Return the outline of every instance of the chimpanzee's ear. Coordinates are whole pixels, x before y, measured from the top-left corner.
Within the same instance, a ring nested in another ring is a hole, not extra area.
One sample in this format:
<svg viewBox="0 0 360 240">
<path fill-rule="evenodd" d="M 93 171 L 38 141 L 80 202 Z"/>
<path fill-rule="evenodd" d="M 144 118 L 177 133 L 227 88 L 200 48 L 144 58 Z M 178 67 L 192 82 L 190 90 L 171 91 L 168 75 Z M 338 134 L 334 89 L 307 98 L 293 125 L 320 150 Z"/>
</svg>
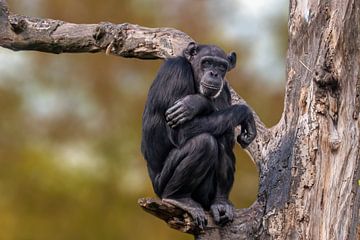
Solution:
<svg viewBox="0 0 360 240">
<path fill-rule="evenodd" d="M 229 71 L 235 67 L 237 58 L 236 55 L 236 53 L 235 52 L 231 52 L 231 53 L 227 55 L 227 58 L 229 62 L 229 66 L 228 71 Z"/>
<path fill-rule="evenodd" d="M 198 45 L 194 42 L 190 42 L 187 47 L 184 51 L 183 53 L 185 57 L 189 62 L 191 58 L 197 54 L 198 50 Z"/>
</svg>

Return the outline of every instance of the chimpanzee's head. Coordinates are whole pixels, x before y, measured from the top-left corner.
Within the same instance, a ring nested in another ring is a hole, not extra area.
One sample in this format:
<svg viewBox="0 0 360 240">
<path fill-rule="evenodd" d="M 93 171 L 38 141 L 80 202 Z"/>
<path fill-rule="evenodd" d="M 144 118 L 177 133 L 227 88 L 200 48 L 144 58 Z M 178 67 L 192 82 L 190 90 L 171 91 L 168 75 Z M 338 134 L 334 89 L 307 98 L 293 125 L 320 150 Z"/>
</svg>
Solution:
<svg viewBox="0 0 360 240">
<path fill-rule="evenodd" d="M 224 83 L 224 78 L 226 73 L 235 67 L 236 61 L 236 54 L 233 52 L 227 55 L 225 53 L 222 49 L 216 46 L 212 45 L 198 45 L 192 41 L 184 51 L 184 56 L 190 63 L 192 67 L 195 81 L 195 85 L 198 91 L 199 92 L 207 97 L 215 98 L 219 95 L 222 90 Z"/>
</svg>

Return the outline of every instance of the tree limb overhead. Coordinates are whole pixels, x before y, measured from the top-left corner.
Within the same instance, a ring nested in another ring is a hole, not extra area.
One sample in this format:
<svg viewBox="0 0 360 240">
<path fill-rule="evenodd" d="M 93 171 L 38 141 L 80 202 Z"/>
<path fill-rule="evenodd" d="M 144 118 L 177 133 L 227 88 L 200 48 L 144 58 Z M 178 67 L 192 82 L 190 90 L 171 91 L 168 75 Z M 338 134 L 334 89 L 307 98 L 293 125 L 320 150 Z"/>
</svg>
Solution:
<svg viewBox="0 0 360 240">
<path fill-rule="evenodd" d="M 114 24 L 105 22 L 97 24 L 80 24 L 68 23 L 60 20 L 46 19 L 9 14 L 6 2 L 5 0 L 1 0 L 0 44 L 1 46 L 15 51 L 26 50 L 32 50 L 51 53 L 75 53 L 88 52 L 93 53 L 100 52 L 125 57 L 131 57 L 143 59 L 151 59 L 172 57 L 181 54 L 182 50 L 192 39 L 184 33 L 178 30 L 170 28 L 148 28 L 126 23 L 120 24 Z"/>
</svg>

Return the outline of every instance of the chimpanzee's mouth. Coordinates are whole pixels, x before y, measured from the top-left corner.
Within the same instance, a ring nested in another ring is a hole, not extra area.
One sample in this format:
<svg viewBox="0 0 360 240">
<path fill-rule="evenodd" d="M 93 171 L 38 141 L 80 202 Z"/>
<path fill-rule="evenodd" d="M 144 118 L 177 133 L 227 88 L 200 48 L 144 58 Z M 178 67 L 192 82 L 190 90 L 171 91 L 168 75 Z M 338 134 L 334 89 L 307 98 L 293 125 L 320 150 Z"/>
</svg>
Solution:
<svg viewBox="0 0 360 240">
<path fill-rule="evenodd" d="M 199 88 L 200 93 L 204 95 L 205 96 L 213 98 L 217 98 L 220 94 L 222 90 L 223 86 L 223 84 L 222 84 L 219 86 L 214 85 L 202 82 L 200 85 L 200 90 Z"/>
<path fill-rule="evenodd" d="M 202 82 L 201 85 L 206 88 L 209 89 L 215 90 L 219 90 L 220 88 L 221 87 L 217 86 L 205 83 Z"/>
</svg>

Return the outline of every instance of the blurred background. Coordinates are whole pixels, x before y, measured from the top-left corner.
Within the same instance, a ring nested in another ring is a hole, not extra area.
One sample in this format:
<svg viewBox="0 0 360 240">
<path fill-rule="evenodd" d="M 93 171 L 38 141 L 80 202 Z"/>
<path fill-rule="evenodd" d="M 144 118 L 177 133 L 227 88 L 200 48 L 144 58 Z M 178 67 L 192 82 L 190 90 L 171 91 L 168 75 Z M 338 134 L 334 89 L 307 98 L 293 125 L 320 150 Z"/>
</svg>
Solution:
<svg viewBox="0 0 360 240">
<path fill-rule="evenodd" d="M 148 89 L 160 65 L 160 60 L 147 61 L 134 59 L 126 59 L 100 54 L 71 54 L 55 55 L 33 52 L 14 52 L 0 48 L 0 240 L 84 240 L 147 239 L 151 240 L 180 239 L 193 239 L 190 235 L 183 234 L 169 228 L 160 220 L 142 211 L 137 204 L 138 197 L 154 196 L 147 173 L 145 162 L 140 151 L 141 127 L 141 117 Z M 118 23 L 128 22 L 151 27 L 172 27 L 184 31 L 199 42 L 217 44 L 228 52 L 236 51 L 239 59 L 237 67 L 228 76 L 228 80 L 241 96 L 250 104 L 269 127 L 275 124 L 281 116 L 285 83 L 285 55 L 287 47 L 287 22 L 288 0 L 260 0 L 256 1 L 238 0 L 131 0 L 51 0 L 8 0 L 11 10 L 19 14 L 58 19 L 78 23 L 97 23 L 103 21 Z M 235 183 L 230 197 L 237 208 L 249 207 L 256 198 L 258 183 L 258 174 L 251 160 L 240 147 L 236 145 L 237 169 Z"/>
</svg>

